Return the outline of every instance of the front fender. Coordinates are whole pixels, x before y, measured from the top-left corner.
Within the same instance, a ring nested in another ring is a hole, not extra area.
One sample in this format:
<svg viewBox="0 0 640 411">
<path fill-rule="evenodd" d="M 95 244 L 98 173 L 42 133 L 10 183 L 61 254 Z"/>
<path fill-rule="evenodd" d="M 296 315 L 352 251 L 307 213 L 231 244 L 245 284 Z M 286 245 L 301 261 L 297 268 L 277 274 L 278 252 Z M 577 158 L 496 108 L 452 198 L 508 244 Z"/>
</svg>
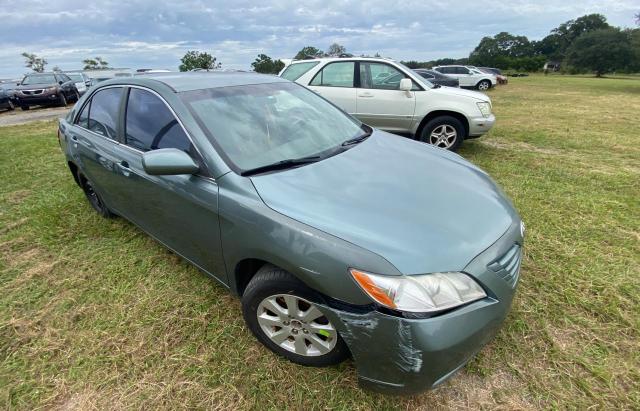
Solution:
<svg viewBox="0 0 640 411">
<path fill-rule="evenodd" d="M 276 265 L 290 272 L 311 288 L 321 293 L 351 304 L 363 305 L 371 303 L 371 299 L 359 288 L 348 272 L 348 268 L 355 267 L 365 270 L 393 275 L 402 275 L 397 269 L 382 257 L 376 254 L 290 218 L 271 209 L 261 200 L 250 179 L 239 176 L 231 172 L 219 180 L 219 214 L 223 253 L 230 287 L 238 295 L 235 267 L 244 259 L 259 259 Z"/>
</svg>

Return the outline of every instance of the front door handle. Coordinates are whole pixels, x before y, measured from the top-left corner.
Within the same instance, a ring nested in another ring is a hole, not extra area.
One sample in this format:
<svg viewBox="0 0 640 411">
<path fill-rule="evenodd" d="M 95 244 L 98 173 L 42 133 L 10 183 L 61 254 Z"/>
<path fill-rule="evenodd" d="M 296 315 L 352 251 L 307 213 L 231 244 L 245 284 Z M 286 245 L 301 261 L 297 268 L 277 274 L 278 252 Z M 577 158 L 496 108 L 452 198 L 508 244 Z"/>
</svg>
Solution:
<svg viewBox="0 0 640 411">
<path fill-rule="evenodd" d="M 361 92 L 363 93 L 359 93 L 358 96 L 359 97 L 370 98 L 375 96 L 372 93 L 368 92 Z"/>
<path fill-rule="evenodd" d="M 119 168 L 121 169 L 122 173 L 125 177 L 129 177 L 131 173 L 131 170 L 127 161 L 126 160 L 122 160 L 122 161 L 118 163 Z"/>
</svg>

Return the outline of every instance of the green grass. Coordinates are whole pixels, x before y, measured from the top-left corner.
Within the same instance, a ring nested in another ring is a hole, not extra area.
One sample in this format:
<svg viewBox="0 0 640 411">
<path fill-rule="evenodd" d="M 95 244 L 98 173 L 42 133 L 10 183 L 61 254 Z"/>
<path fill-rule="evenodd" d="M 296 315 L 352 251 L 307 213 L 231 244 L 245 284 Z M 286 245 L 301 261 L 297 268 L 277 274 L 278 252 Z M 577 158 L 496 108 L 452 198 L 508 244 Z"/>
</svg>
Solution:
<svg viewBox="0 0 640 411">
<path fill-rule="evenodd" d="M 528 235 L 520 285 L 512 311 L 499 335 L 467 368 L 439 389 L 413 397 L 389 397 L 359 390 L 352 361 L 327 369 L 303 368 L 276 357 L 256 342 L 242 322 L 239 302 L 215 283 L 122 219 L 106 220 L 97 217 L 71 179 L 58 146 L 53 122 L 0 128 L 0 407 L 11 409 L 56 408 L 86 409 L 97 408 L 294 408 L 298 409 L 533 408 L 640 408 L 640 150 L 639 146 L 640 80 L 558 76 L 512 78 L 509 85 L 490 92 L 498 122 L 490 134 L 478 140 L 466 142 L 460 153 L 489 172 L 505 189 L 527 223 Z"/>
</svg>

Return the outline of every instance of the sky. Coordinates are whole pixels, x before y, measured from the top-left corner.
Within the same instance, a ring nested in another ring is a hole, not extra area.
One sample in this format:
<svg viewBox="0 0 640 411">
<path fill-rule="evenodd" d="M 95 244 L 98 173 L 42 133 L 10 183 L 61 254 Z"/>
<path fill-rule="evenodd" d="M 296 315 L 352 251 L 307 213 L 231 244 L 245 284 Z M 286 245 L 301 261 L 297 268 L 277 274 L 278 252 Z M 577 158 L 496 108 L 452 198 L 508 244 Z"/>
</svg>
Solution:
<svg viewBox="0 0 640 411">
<path fill-rule="evenodd" d="M 84 58 L 101 56 L 114 67 L 170 69 L 177 70 L 181 58 L 187 50 L 207 51 L 217 57 L 224 68 L 250 69 L 250 64 L 261 52 L 276 58 L 290 58 L 302 47 L 310 45 L 326 50 L 333 41 L 343 45 L 353 54 L 376 54 L 400 60 L 428 60 L 447 57 L 467 57 L 483 36 L 491 36 L 503 31 L 526 36 L 531 40 L 543 38 L 553 28 L 566 21 L 590 13 L 603 13 L 613 26 L 634 27 L 634 15 L 640 11 L 639 0 L 566 0 L 562 1 L 484 0 L 447 2 L 440 0 L 360 0 L 356 1 L 318 0 L 246 0 L 206 1 L 193 0 L 164 2 L 160 0 L 20 0 L 0 0 L 0 78 L 16 78 L 27 72 L 21 52 L 30 52 L 47 59 L 49 69 L 57 66 L 63 70 L 81 69 Z"/>
</svg>

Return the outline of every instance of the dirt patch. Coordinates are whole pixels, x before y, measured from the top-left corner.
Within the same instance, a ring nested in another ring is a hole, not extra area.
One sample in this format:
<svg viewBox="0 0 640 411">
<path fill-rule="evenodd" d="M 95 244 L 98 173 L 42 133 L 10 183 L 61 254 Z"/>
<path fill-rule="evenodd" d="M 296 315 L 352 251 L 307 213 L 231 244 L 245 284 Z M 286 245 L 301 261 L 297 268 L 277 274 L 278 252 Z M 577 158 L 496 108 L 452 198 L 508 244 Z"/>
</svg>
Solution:
<svg viewBox="0 0 640 411">
<path fill-rule="evenodd" d="M 72 106 L 66 107 L 37 107 L 27 111 L 17 110 L 0 113 L 0 126 L 16 125 L 21 124 L 25 124 L 36 121 L 50 120 L 66 116 L 66 115 L 70 110 Z"/>
<path fill-rule="evenodd" d="M 31 194 L 31 190 L 17 190 L 6 195 L 6 201 L 11 205 L 17 205 L 21 203 Z"/>
</svg>

